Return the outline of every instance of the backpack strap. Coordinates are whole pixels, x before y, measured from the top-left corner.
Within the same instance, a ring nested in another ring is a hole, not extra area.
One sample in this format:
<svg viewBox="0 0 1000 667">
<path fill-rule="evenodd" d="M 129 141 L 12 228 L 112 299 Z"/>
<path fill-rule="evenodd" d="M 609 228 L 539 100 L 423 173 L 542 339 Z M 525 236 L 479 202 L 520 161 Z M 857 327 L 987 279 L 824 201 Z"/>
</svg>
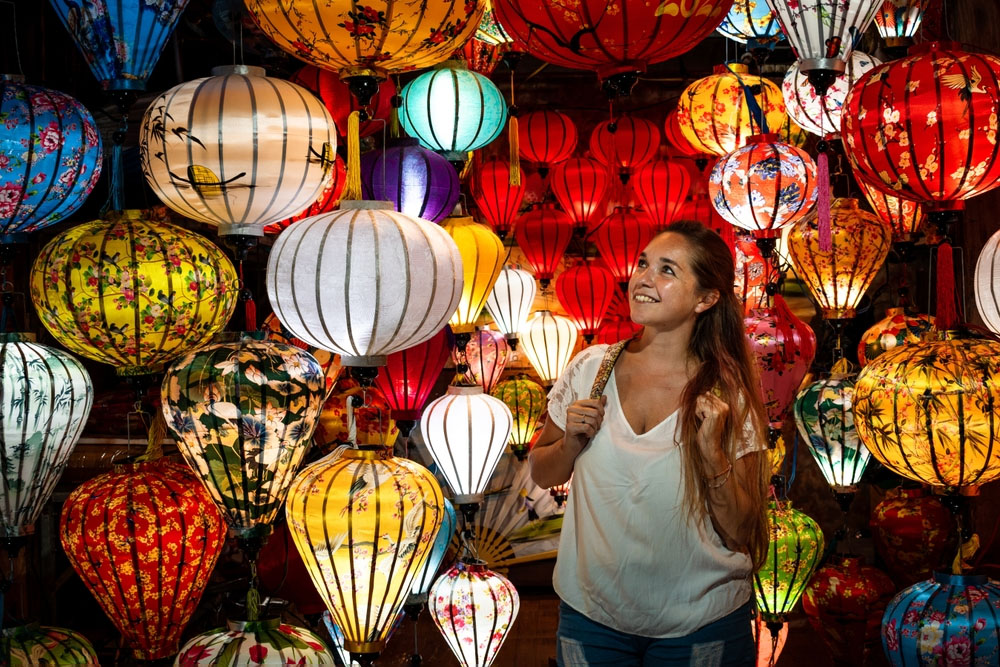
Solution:
<svg viewBox="0 0 1000 667">
<path fill-rule="evenodd" d="M 609 346 L 603 358 L 596 377 L 592 386 L 590 394 L 590 399 L 599 399 L 602 395 L 615 365 L 627 345 L 633 339 L 629 338 Z"/>
</svg>

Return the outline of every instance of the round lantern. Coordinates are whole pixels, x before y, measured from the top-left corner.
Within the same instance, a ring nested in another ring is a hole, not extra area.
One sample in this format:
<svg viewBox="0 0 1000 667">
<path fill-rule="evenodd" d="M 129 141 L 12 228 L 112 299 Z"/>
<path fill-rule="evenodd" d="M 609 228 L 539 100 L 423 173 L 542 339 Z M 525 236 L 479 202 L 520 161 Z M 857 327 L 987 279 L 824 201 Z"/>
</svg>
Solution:
<svg viewBox="0 0 1000 667">
<path fill-rule="evenodd" d="M 291 76 L 289 81 L 304 87 L 314 93 L 322 102 L 330 114 L 339 135 L 346 137 L 350 112 L 362 110 L 360 106 L 348 87 L 335 72 L 311 65 L 306 65 Z M 391 78 L 384 81 L 372 97 L 365 114 L 366 119 L 359 121 L 359 137 L 365 137 L 385 130 L 392 112 L 392 98 L 396 93 L 395 86 Z"/>
<path fill-rule="evenodd" d="M 642 327 L 636 324 L 629 319 L 614 318 L 609 319 L 607 315 L 597 331 L 595 339 L 598 344 L 604 344 L 611 345 L 626 339 L 635 337 L 641 332 Z"/>
<path fill-rule="evenodd" d="M 483 218 L 501 239 L 505 239 L 513 230 L 525 192 L 524 179 L 520 177 L 518 185 L 510 185 L 510 164 L 505 160 L 492 158 L 477 164 L 473 172 L 471 190 L 476 205 Z"/>
<path fill-rule="evenodd" d="M 470 217 L 450 217 L 442 225 L 443 230 L 450 235 L 458 247 L 464 272 L 464 279 L 462 291 L 457 310 L 448 322 L 453 334 L 468 334 L 472 332 L 504 264 L 506 254 L 501 239 L 484 225 L 477 223 Z"/>
<path fill-rule="evenodd" d="M 431 588 L 428 606 L 432 618 L 462 667 L 488 667 L 492 665 L 519 612 L 519 597 L 512 583 L 502 575 L 488 569 L 482 561 L 462 560 L 442 575 Z"/>
<path fill-rule="evenodd" d="M 350 444 L 362 447 L 367 446 L 392 447 L 399 433 L 390 413 L 390 405 L 380 390 L 373 386 L 363 386 L 353 377 L 345 376 L 340 378 L 324 404 L 317 424 L 313 444 L 323 455 L 344 444 Z"/>
<path fill-rule="evenodd" d="M 818 524 L 807 515 L 793 508 L 789 501 L 777 502 L 771 501 L 767 511 L 770 538 L 767 556 L 762 567 L 753 575 L 758 609 L 766 622 L 777 625 L 782 622 L 800 600 L 810 579 L 824 553 L 824 535 Z"/>
<path fill-rule="evenodd" d="M 77 355 L 118 367 L 120 374 L 154 373 L 166 363 L 207 341 L 227 323 L 236 305 L 238 275 L 223 251 L 200 235 L 163 221 L 144 211 L 129 210 L 67 229 L 49 241 L 36 257 L 30 274 L 31 297 L 42 323 L 59 343 Z"/>
<path fill-rule="evenodd" d="M 534 271 L 534 275 L 543 288 L 547 287 L 561 263 L 566 249 L 573 236 L 574 223 L 569 216 L 553 204 L 542 204 L 531 209 L 519 218 L 515 234 L 517 244 Z"/>
<path fill-rule="evenodd" d="M 855 375 L 840 368 L 826 378 L 810 384 L 799 393 L 794 403 L 794 413 L 796 425 L 827 482 L 838 493 L 854 492 L 869 462 L 870 454 L 865 446 L 859 440 L 854 423 L 853 404 Z"/>
<path fill-rule="evenodd" d="M 332 179 L 324 188 L 315 202 L 302 211 L 284 220 L 265 226 L 263 231 L 267 234 L 277 234 L 295 222 L 310 217 L 335 210 L 341 199 L 347 182 L 347 170 L 343 159 L 338 154 L 334 159 L 332 170 L 333 175 Z"/>
<path fill-rule="evenodd" d="M 695 81 L 682 92 L 677 109 L 677 121 L 684 136 L 691 146 L 702 153 L 723 156 L 744 146 L 749 137 L 782 127 L 787 117 L 781 89 L 768 79 L 750 74 L 746 64 L 717 65 L 712 75 Z M 760 111 L 752 111 L 746 97 L 749 90 L 760 90 L 752 95 Z M 759 114 L 763 114 L 763 124 Z"/>
<path fill-rule="evenodd" d="M 518 116 L 518 140 L 520 157 L 536 164 L 543 177 L 547 175 L 549 169 L 571 157 L 577 145 L 578 137 L 576 126 L 571 118 L 565 114 L 553 110 L 541 109 Z"/>
<path fill-rule="evenodd" d="M 31 342 L 30 337 L 22 334 L 1 334 L 0 339 L 0 422 L 0 450 L 3 462 L 3 487 L 0 493 L 0 538 L 9 541 L 33 533 L 34 524 L 48 500 L 86 423 L 93 401 L 93 388 L 89 374 L 80 362 L 64 352 Z"/>
<path fill-rule="evenodd" d="M 603 218 L 604 212 L 599 208 L 610 184 L 608 169 L 595 160 L 587 158 L 571 158 L 557 165 L 552 175 L 551 182 L 552 191 L 563 210 L 567 213 L 577 231 L 593 231 Z"/>
<path fill-rule="evenodd" d="M 460 184 L 457 172 L 445 158 L 428 149 L 421 147 L 415 139 L 400 139 L 384 151 L 375 151 L 365 154 L 362 164 L 362 191 L 366 199 L 392 202 L 395 209 L 403 214 L 439 223 L 452 212 L 460 197 Z"/>
<path fill-rule="evenodd" d="M 578 329 L 568 318 L 553 314 L 547 310 L 540 310 L 527 322 L 527 327 L 521 338 L 524 352 L 532 366 L 545 386 L 551 386 L 569 363 L 577 341 Z"/>
<path fill-rule="evenodd" d="M 610 304 L 611 298 L 615 290 L 615 277 L 611 272 L 591 262 L 585 262 L 562 271 L 556 280 L 556 294 L 559 302 L 583 335 L 586 342 L 591 342 Z"/>
<path fill-rule="evenodd" d="M 995 612 L 1000 605 L 1000 584 L 982 575 L 963 575 L 935 572 L 932 579 L 918 583 L 902 591 L 891 600 L 882 619 L 882 648 L 892 667 L 927 664 L 984 665 L 995 661 L 1000 648 L 1000 623 Z"/>
<path fill-rule="evenodd" d="M 617 172 L 621 181 L 625 184 L 636 169 L 652 161 L 657 155 L 661 138 L 659 129 L 655 123 L 645 119 L 628 115 L 624 115 L 612 121 L 598 124 L 591 133 L 590 142 L 590 150 L 594 159 Z"/>
<path fill-rule="evenodd" d="M 162 383 L 161 405 L 165 423 L 186 461 L 202 481 L 231 527 L 241 539 L 266 537 L 310 443 L 326 393 L 324 374 L 318 362 L 307 352 L 296 347 L 271 341 L 257 340 L 238 333 L 224 333 L 209 345 L 182 357 L 167 370 Z"/>
<path fill-rule="evenodd" d="M 185 627 L 198 604 L 225 539 L 225 529 L 221 515 L 195 474 L 186 466 L 161 459 L 153 462 L 117 466 L 111 471 L 83 483 L 70 494 L 63 506 L 60 523 L 60 540 L 71 565 L 125 639 L 138 660 L 155 660 L 175 654 Z"/>
<path fill-rule="evenodd" d="M 870 71 L 855 83 L 847 97 L 842 130 L 845 152 L 860 178 L 903 198 L 925 203 L 929 210 L 962 209 L 964 200 L 1000 185 L 1000 160 L 996 159 L 996 123 L 991 120 L 1000 104 L 1000 58 L 990 55 L 968 53 L 952 43 L 933 42 L 914 47 L 910 56 L 886 63 Z M 938 81 L 940 85 L 918 85 L 928 81 Z"/>
<path fill-rule="evenodd" d="M 759 48 L 763 46 L 772 46 L 783 39 L 780 26 L 770 8 L 766 3 L 759 0 L 736 0 L 726 16 L 716 30 L 725 37 L 742 44 L 747 44 L 749 48 Z"/>
<path fill-rule="evenodd" d="M 72 630 L 32 624 L 4 628 L 0 634 L 0 655 L 4 656 L 6 666 L 11 667 L 33 667 L 37 665 L 99 665 L 99 659 L 91 644 L 86 638 Z"/>
<path fill-rule="evenodd" d="M 397 617 L 418 573 L 426 561 L 443 520 L 444 510 L 440 485 L 427 469 L 412 461 L 393 457 L 389 448 L 360 449 L 340 448 L 302 471 L 292 484 L 285 511 L 295 544 L 334 621 L 344 634 L 346 650 L 365 659 L 367 663 L 384 648 L 393 620 Z"/>
<path fill-rule="evenodd" d="M 478 36 L 473 36 L 452 56 L 464 61 L 467 69 L 489 78 L 502 61 L 505 52 L 501 46 L 479 39 Z"/>
<path fill-rule="evenodd" d="M 407 600 L 407 606 L 415 604 L 422 604 L 427 601 L 429 591 L 438 576 L 438 572 L 447 553 L 450 544 L 456 533 L 457 525 L 457 515 L 451 502 L 447 499 L 443 499 L 444 513 L 442 524 L 435 538 L 428 557 L 423 567 L 415 579 Z"/>
<path fill-rule="evenodd" d="M 464 161 L 468 152 L 484 147 L 500 136 L 507 119 L 507 104 L 498 88 L 485 76 L 465 69 L 459 61 L 449 61 L 449 65 L 424 73 L 404 86 L 402 93 L 403 102 L 399 110 L 399 122 L 407 134 L 418 139 L 423 146 L 442 153 L 449 161 Z"/>
<path fill-rule="evenodd" d="M 465 363 L 468 369 L 463 377 L 466 382 L 480 386 L 486 393 L 490 393 L 500 380 L 508 361 L 510 349 L 503 334 L 485 329 L 473 333 L 464 351 L 454 350 L 452 356 L 456 366 Z"/>
<path fill-rule="evenodd" d="M 923 225 L 925 217 L 925 208 L 916 202 L 897 197 L 871 185 L 860 178 L 856 178 L 861 190 L 877 216 L 892 228 L 893 242 L 910 242 Z"/>
<path fill-rule="evenodd" d="M 840 133 L 842 107 L 849 90 L 862 75 L 881 64 L 880 60 L 859 51 L 853 51 L 849 58 L 846 70 L 836 77 L 822 96 L 818 95 L 808 77 L 800 71 L 798 62 L 792 64 L 786 73 L 782 85 L 783 97 L 789 117 L 802 128 L 811 133 L 819 136 L 836 135 Z"/>
<path fill-rule="evenodd" d="M 874 546 L 896 584 L 900 587 L 909 586 L 932 576 L 933 571 L 946 567 L 954 557 L 957 539 L 954 516 L 937 497 L 930 494 L 922 487 L 914 488 L 898 487 L 887 491 L 884 498 L 873 508 L 870 522 Z"/>
<path fill-rule="evenodd" d="M 886 41 L 886 46 L 891 48 L 910 45 L 921 24 L 924 12 L 931 4 L 931 0 L 881 0 L 878 9 L 875 14 L 874 19 L 878 33 Z"/>
<path fill-rule="evenodd" d="M 641 252 L 654 236 L 653 223 L 646 214 L 630 208 L 616 207 L 615 211 L 604 220 L 594 234 L 594 239 L 600 255 L 621 288 L 625 290 L 635 268 Z M 557 278 L 557 290 L 559 282 Z"/>
<path fill-rule="evenodd" d="M 863 333 L 858 346 L 858 363 L 863 367 L 884 353 L 899 346 L 920 342 L 934 335 L 935 321 L 932 316 L 917 313 L 909 314 L 902 308 L 889 308 L 886 312 L 886 316 Z"/>
<path fill-rule="evenodd" d="M 0 74 L 0 118 L 4 118 L 4 131 L 0 139 L 0 243 L 23 241 L 21 235 L 55 223 L 71 215 L 80 208 L 96 184 L 101 172 L 102 160 L 102 146 L 96 123 L 88 110 L 73 97 L 54 90 L 24 84 L 20 77 Z"/>
<path fill-rule="evenodd" d="M 266 281 L 268 294 L 276 315 L 293 335 L 311 345 L 339 353 L 345 366 L 383 366 L 387 354 L 415 345 L 435 335 L 457 309 L 464 285 L 461 253 L 450 236 L 439 225 L 384 209 L 385 202 L 352 202 L 343 204 L 340 210 L 301 221 L 278 236 L 269 256 Z M 319 275 L 328 289 L 316 289 Z"/>
<path fill-rule="evenodd" d="M 986 327 L 995 333 L 1000 332 L 1000 299 L 997 294 L 1000 283 L 1000 255 L 997 250 L 1000 246 L 1000 232 L 996 232 L 989 238 L 980 251 L 976 263 L 973 284 L 977 309 Z"/>
<path fill-rule="evenodd" d="M 285 624 L 277 618 L 267 620 L 243 622 L 227 621 L 227 628 L 219 628 L 194 637 L 182 647 L 175 663 L 176 667 L 194 667 L 224 665 L 334 665 L 334 657 L 318 635 L 306 629 Z"/>
<path fill-rule="evenodd" d="M 309 345 L 291 335 L 271 312 L 264 320 L 259 329 L 264 331 L 268 340 L 293 346 L 305 350 L 314 357 L 319 364 L 324 375 L 325 390 L 327 395 L 331 392 L 342 370 L 340 356 L 336 354 Z"/>
<path fill-rule="evenodd" d="M 718 160 L 711 173 L 708 188 L 713 207 L 727 222 L 751 232 L 758 238 L 773 239 L 780 235 L 780 230 L 805 217 L 814 207 L 817 197 L 817 167 L 806 152 L 778 140 L 777 135 L 755 135 L 748 139 L 746 146 Z"/>
<path fill-rule="evenodd" d="M 788 237 L 788 251 L 796 270 L 821 308 L 824 318 L 841 319 L 854 317 L 858 304 L 887 257 L 891 242 L 891 229 L 877 217 L 859 208 L 857 200 L 850 198 L 837 198 L 830 205 L 830 223 L 832 242 L 830 252 L 821 250 L 818 216 L 815 212 L 793 225 Z"/>
<path fill-rule="evenodd" d="M 492 395 L 507 405 L 513 415 L 513 422 L 509 444 L 513 453 L 521 462 L 526 458 L 530 444 L 535 434 L 539 420 L 546 407 L 547 399 L 544 389 L 539 385 L 526 377 L 519 377 L 501 382 L 492 390 Z"/>
<path fill-rule="evenodd" d="M 484 492 L 505 448 L 511 431 L 513 419 L 510 409 L 501 401 L 485 393 L 480 386 L 452 386 L 448 387 L 447 393 L 429 404 L 425 409 L 420 422 L 420 432 L 426 446 L 453 493 L 454 502 L 461 506 L 482 502 Z"/>
<path fill-rule="evenodd" d="M 408 435 L 415 422 L 419 418 L 432 390 L 448 359 L 450 346 L 448 332 L 444 327 L 438 333 L 427 340 L 412 347 L 395 352 L 387 356 L 387 363 L 378 373 L 375 379 L 375 385 L 384 395 L 390 407 L 392 417 L 396 420 L 404 434 Z"/>
<path fill-rule="evenodd" d="M 902 346 L 886 352 L 862 369 L 855 384 L 855 426 L 862 441 L 879 461 L 901 476 L 934 486 L 952 489 L 973 484 L 981 485 L 1000 477 L 1000 462 L 994 454 L 992 445 L 1000 435 L 1000 426 L 994 416 L 994 406 L 1000 403 L 1000 342 L 949 333 L 947 339 Z"/>
<path fill-rule="evenodd" d="M 877 653 L 883 613 L 897 590 L 891 579 L 880 570 L 863 564 L 860 558 L 850 556 L 835 556 L 815 571 L 802 599 L 802 608 L 814 630 L 825 642 L 836 664 L 863 665 L 868 663 L 869 652 L 873 647 Z"/>
<path fill-rule="evenodd" d="M 662 230 L 677 218 L 690 189 L 691 179 L 687 169 L 674 162 L 666 160 L 655 160 L 636 170 L 631 180 L 632 190 L 636 200 L 650 219 L 655 229 Z"/>
<path fill-rule="evenodd" d="M 536 294 L 536 287 L 534 279 L 528 272 L 504 266 L 501 271 L 486 302 L 486 308 L 497 329 L 504 334 L 511 349 L 516 350 L 519 332 L 524 331 Z"/>
<path fill-rule="evenodd" d="M 218 226 L 220 234 L 263 235 L 263 226 L 283 220 L 313 204 L 332 177 L 337 137 L 332 118 L 319 99 L 300 86 L 280 79 L 266 77 L 263 68 L 236 65 L 212 69 L 213 76 L 179 84 L 156 98 L 147 109 L 140 128 L 140 159 L 147 182 L 161 201 L 182 216 Z"/>
<path fill-rule="evenodd" d="M 689 141 L 684 133 L 681 129 L 678 109 L 676 108 L 667 113 L 664 125 L 664 135 L 667 142 L 680 156 L 695 158 L 698 162 L 699 169 L 704 169 L 703 160 L 707 165 L 707 155 L 700 150 Z"/>
</svg>

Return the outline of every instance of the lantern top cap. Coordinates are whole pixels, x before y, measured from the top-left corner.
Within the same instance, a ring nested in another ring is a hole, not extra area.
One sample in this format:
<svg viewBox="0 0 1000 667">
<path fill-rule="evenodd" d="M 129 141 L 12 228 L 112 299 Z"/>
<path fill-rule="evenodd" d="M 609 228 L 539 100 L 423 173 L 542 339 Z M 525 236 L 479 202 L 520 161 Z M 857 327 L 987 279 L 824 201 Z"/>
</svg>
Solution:
<svg viewBox="0 0 1000 667">
<path fill-rule="evenodd" d="M 32 343 L 36 342 L 36 334 L 29 332 L 12 332 L 0 334 L 0 344 L 15 343 Z"/>
<path fill-rule="evenodd" d="M 749 69 L 748 65 L 741 63 L 724 63 L 713 66 L 713 74 L 724 74 L 729 73 L 741 75 L 749 74 Z"/>
<path fill-rule="evenodd" d="M 483 573 L 487 571 L 487 567 L 484 561 L 467 556 L 460 559 L 459 566 L 462 570 L 474 573 Z"/>
<path fill-rule="evenodd" d="M 380 200 L 345 200 L 340 203 L 340 210 L 383 210 L 394 211 L 394 206 L 392 202 Z"/>
<path fill-rule="evenodd" d="M 484 394 L 482 386 L 478 385 L 450 385 L 447 389 L 447 395 L 480 395 Z"/>
<path fill-rule="evenodd" d="M 936 583 L 952 586 L 979 586 L 986 585 L 989 580 L 986 575 L 968 574 L 953 574 L 949 572 L 935 571 L 933 574 L 933 578 Z"/>
<path fill-rule="evenodd" d="M 266 73 L 265 69 L 261 67 L 244 65 L 240 64 L 238 65 L 226 65 L 213 67 L 211 71 L 212 76 L 222 76 L 233 75 L 254 76 L 265 77 Z"/>
</svg>

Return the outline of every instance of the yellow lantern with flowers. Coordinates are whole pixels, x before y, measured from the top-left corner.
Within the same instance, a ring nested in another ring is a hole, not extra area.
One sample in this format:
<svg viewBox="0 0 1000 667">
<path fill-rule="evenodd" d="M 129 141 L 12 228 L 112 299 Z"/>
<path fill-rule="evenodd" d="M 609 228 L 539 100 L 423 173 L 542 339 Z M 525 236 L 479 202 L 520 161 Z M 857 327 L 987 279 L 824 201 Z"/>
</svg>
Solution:
<svg viewBox="0 0 1000 667">
<path fill-rule="evenodd" d="M 449 326 L 454 334 L 468 334 L 475 330 L 475 323 L 483 309 L 503 268 L 506 257 L 502 242 L 498 236 L 487 227 L 466 216 L 445 218 L 442 227 L 455 241 L 461 255 L 464 275 L 464 283 L 461 297 L 457 310 L 449 321 Z"/>
</svg>

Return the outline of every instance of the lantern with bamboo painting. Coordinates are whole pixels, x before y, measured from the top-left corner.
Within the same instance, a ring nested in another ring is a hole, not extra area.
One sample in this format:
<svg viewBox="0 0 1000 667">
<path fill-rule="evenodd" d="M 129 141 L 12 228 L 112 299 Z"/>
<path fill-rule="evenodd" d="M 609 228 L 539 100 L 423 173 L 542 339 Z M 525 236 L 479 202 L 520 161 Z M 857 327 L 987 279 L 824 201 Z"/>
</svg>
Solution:
<svg viewBox="0 0 1000 667">
<path fill-rule="evenodd" d="M 490 393 L 500 380 L 507 364 L 510 353 L 510 349 L 503 334 L 487 329 L 482 329 L 473 333 L 463 353 L 456 349 L 452 354 L 453 359 L 457 367 L 463 363 L 467 369 L 464 375 L 464 382 L 482 387 L 485 393 Z"/>
<path fill-rule="evenodd" d="M 577 327 L 587 343 L 591 342 L 610 304 L 611 298 L 615 290 L 615 277 L 610 271 L 592 262 L 585 261 L 560 273 L 556 280 L 556 294 L 559 302 Z"/>
<path fill-rule="evenodd" d="M 772 501 L 767 508 L 767 519 L 770 537 L 767 556 L 762 567 L 754 574 L 754 585 L 758 609 L 765 621 L 776 629 L 799 602 L 814 571 L 823 556 L 824 548 L 824 536 L 819 526 L 811 517 L 792 507 L 789 501 Z"/>
<path fill-rule="evenodd" d="M 799 68 L 799 63 L 793 63 L 786 73 L 782 83 L 782 90 L 788 116 L 799 126 L 811 133 L 823 137 L 830 135 L 839 135 L 843 105 L 849 90 L 862 75 L 881 64 L 880 60 L 859 51 L 853 51 L 848 60 L 846 70 L 835 78 L 823 96 L 818 94 L 806 75 Z"/>
<path fill-rule="evenodd" d="M 691 184 L 691 179 L 687 169 L 673 161 L 665 160 L 654 160 L 637 169 L 631 178 L 632 190 L 636 200 L 650 219 L 656 230 L 661 230 L 676 219 L 688 194 Z"/>
<path fill-rule="evenodd" d="M 67 629 L 40 625 L 33 623 L 4 628 L 0 634 L 0 652 L 5 658 L 5 664 L 9 667 L 30 667 L 37 665 L 49 664 L 62 666 L 69 665 L 99 665 L 99 658 L 90 642 L 77 632 Z"/>
<path fill-rule="evenodd" d="M 627 183 L 636 169 L 652 161 L 657 155 L 661 138 L 659 129 L 655 123 L 645 119 L 629 115 L 623 115 L 610 122 L 598 124 L 591 133 L 590 142 L 591 155 L 599 162 L 616 172 L 622 183 Z"/>
<path fill-rule="evenodd" d="M 515 235 L 517 243 L 534 272 L 535 277 L 544 289 L 548 286 L 563 258 L 565 250 L 573 236 L 574 223 L 569 216 L 553 204 L 543 204 L 530 210 L 519 218 Z"/>
<path fill-rule="evenodd" d="M 544 386 L 551 386 L 569 363 L 577 342 L 578 329 L 569 318 L 554 314 L 547 310 L 540 310 L 528 322 L 526 330 L 521 337 L 523 350 L 529 361 L 541 380 Z"/>
<path fill-rule="evenodd" d="M 749 49 L 772 46 L 783 39 L 780 26 L 769 6 L 762 0 L 736 0 L 726 16 L 716 30 L 725 37 L 742 44 L 747 44 Z"/>
<path fill-rule="evenodd" d="M 439 223 L 452 212 L 460 196 L 460 184 L 458 174 L 445 158 L 428 149 L 421 147 L 415 139 L 406 138 L 393 141 L 392 145 L 384 150 L 371 151 L 362 158 L 362 194 L 367 199 L 391 202 L 396 210 L 407 215 Z"/>
<path fill-rule="evenodd" d="M 307 629 L 283 623 L 278 617 L 266 620 L 240 622 L 228 621 L 226 628 L 219 628 L 193 637 L 181 648 L 176 664 L 182 667 L 196 667 L 229 664 L 289 665 L 334 665 L 334 657 L 319 636 Z"/>
<path fill-rule="evenodd" d="M 471 188 L 474 201 L 483 219 L 501 239 L 505 239 L 513 231 L 525 193 L 524 178 L 518 178 L 518 185 L 510 185 L 510 162 L 497 158 L 492 158 L 474 165 Z"/>
<path fill-rule="evenodd" d="M 570 158 L 577 146 L 578 135 L 575 123 L 568 115 L 550 109 L 542 109 L 526 113 L 518 117 L 518 140 L 520 157 L 537 165 L 539 171 L 544 178 L 552 167 Z"/>
<path fill-rule="evenodd" d="M 505 266 L 501 271 L 486 302 L 486 308 L 496 327 L 506 338 L 511 350 L 516 350 L 519 333 L 524 330 L 535 299 L 536 287 L 534 278 L 526 271 Z"/>
<path fill-rule="evenodd" d="M 894 244 L 911 243 L 915 234 L 920 230 L 926 218 L 924 206 L 916 202 L 898 197 L 883 190 L 869 184 L 861 178 L 856 178 L 858 183 L 866 199 L 880 219 L 891 227 Z"/>
<path fill-rule="evenodd" d="M 546 407 L 547 399 L 544 389 L 539 385 L 525 376 L 499 382 L 491 394 L 506 404 L 513 416 L 513 422 L 509 444 L 517 459 L 523 461 L 526 457 L 540 419 Z"/>
<path fill-rule="evenodd" d="M 464 278 L 462 291 L 456 312 L 452 316 L 448 323 L 453 333 L 462 336 L 467 336 L 475 330 L 475 325 L 493 288 L 505 261 L 505 255 L 502 240 L 486 226 L 475 222 L 472 217 L 448 217 L 441 226 L 445 232 L 451 236 L 458 248 L 464 269 Z M 464 349 L 464 342 L 459 338 L 457 345 L 459 349 Z"/>
<path fill-rule="evenodd" d="M 885 40 L 887 48 L 904 47 L 911 44 L 921 24 L 925 10 L 931 5 L 931 0 L 881 0 L 874 17 L 874 21 L 879 35 Z"/>
<path fill-rule="evenodd" d="M 623 291 L 627 288 L 628 283 L 636 267 L 640 254 L 655 234 L 651 220 L 645 213 L 624 207 L 618 207 L 603 221 L 593 236 L 600 255 Z"/>
<path fill-rule="evenodd" d="M 334 164 L 332 168 L 332 179 L 323 189 L 318 198 L 304 210 L 283 220 L 263 227 L 265 234 L 278 234 L 284 229 L 296 222 L 317 215 L 335 210 L 341 199 L 347 182 L 347 170 L 343 159 L 339 155 L 334 158 Z"/>
<path fill-rule="evenodd" d="M 858 345 L 858 363 L 863 367 L 884 353 L 899 346 L 916 343 L 934 337 L 935 320 L 933 316 L 917 313 L 908 313 L 902 308 L 889 308 L 884 318 L 873 325 L 863 333 Z"/>
<path fill-rule="evenodd" d="M 984 484 L 1000 476 L 1000 462 L 994 454 L 994 444 L 1000 434 L 1000 427 L 994 417 L 994 406 L 1000 403 L 1000 343 L 987 339 L 979 339 L 949 330 L 944 340 L 922 342 L 889 350 L 863 368 L 855 384 L 855 426 L 862 441 L 876 459 L 899 475 L 932 486 L 951 489 Z"/>
<path fill-rule="evenodd" d="M 557 166 L 552 174 L 550 185 L 553 193 L 562 208 L 570 218 L 577 233 L 593 231 L 605 215 L 599 208 L 610 184 L 609 171 L 600 163 L 590 158 L 570 158 Z"/>
<path fill-rule="evenodd" d="M 391 414 L 405 435 L 408 435 L 419 418 L 433 388 L 448 359 L 450 345 L 447 329 L 443 328 L 431 338 L 412 347 L 397 351 L 387 356 L 387 363 L 378 373 L 375 379 L 375 386 L 381 390 L 390 406 Z"/>
</svg>

